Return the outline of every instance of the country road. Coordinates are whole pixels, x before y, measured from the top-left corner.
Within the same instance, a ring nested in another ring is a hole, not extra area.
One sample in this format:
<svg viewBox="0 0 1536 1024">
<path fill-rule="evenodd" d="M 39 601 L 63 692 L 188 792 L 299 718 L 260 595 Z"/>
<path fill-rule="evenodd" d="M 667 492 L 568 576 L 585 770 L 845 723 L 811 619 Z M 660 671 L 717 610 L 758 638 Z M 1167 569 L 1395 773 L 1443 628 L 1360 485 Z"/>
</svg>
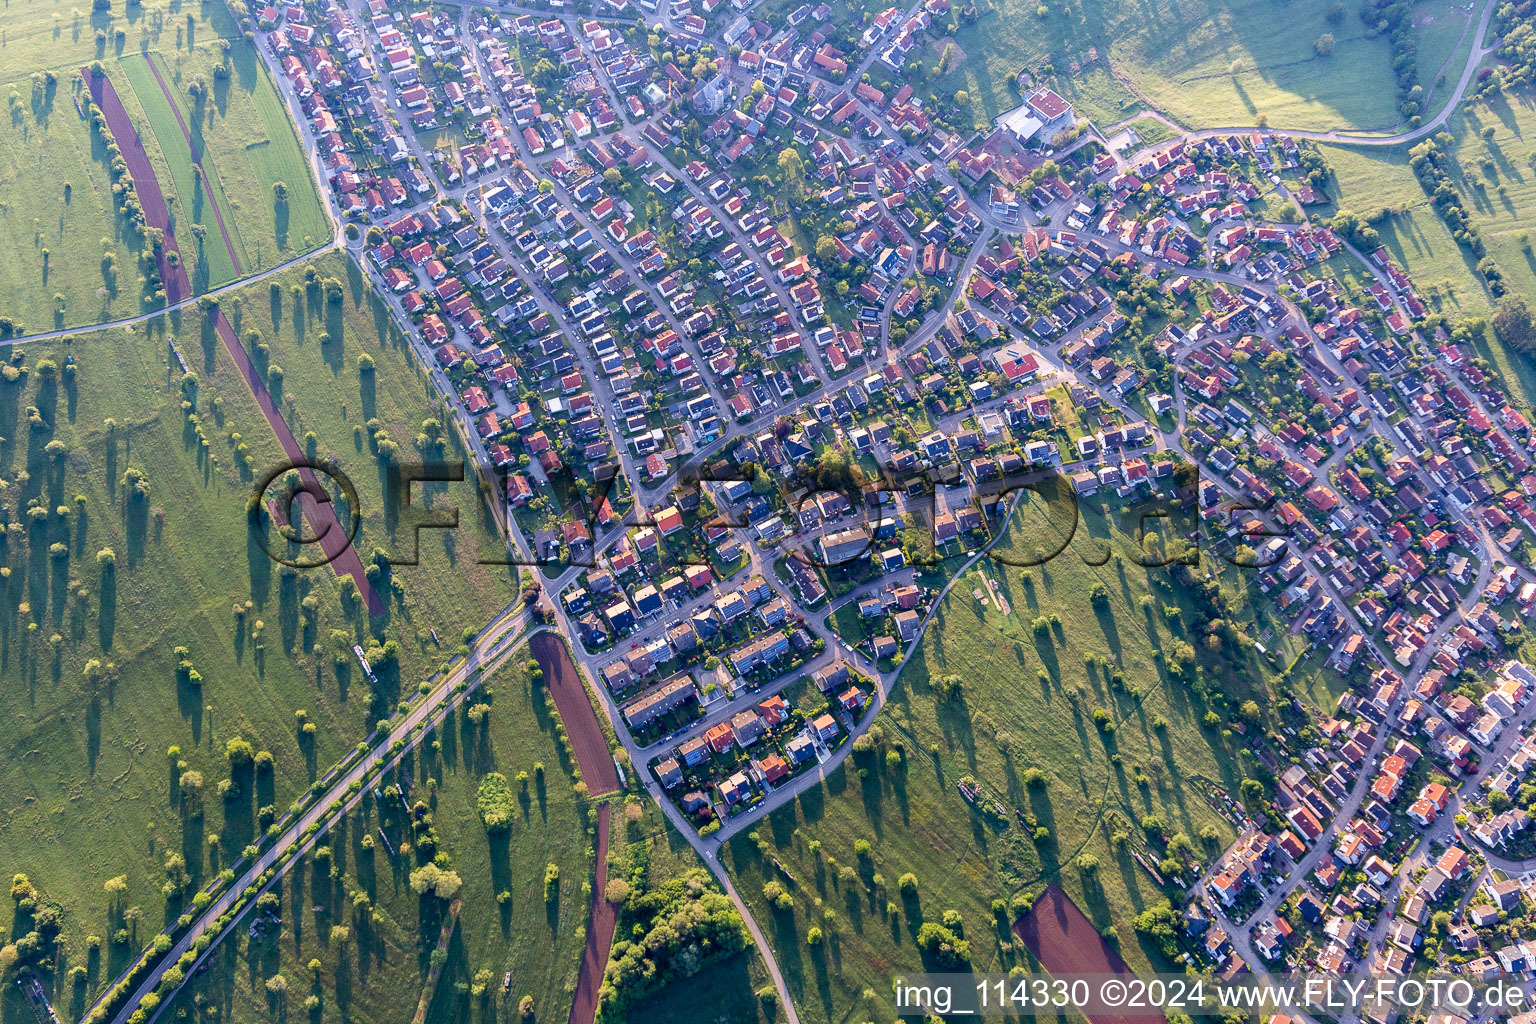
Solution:
<svg viewBox="0 0 1536 1024">
<path fill-rule="evenodd" d="M 414 747 L 409 742 L 398 752 L 383 751 L 383 769 L 374 768 L 374 756 L 362 756 L 354 766 L 341 774 L 261 854 L 235 877 L 161 958 L 160 966 L 150 971 L 119 1009 L 113 1020 L 124 1020 L 143 998 L 157 988 L 163 971 L 189 950 L 200 935 L 212 931 L 220 916 L 233 907 L 248 887 L 257 885 L 266 871 L 277 866 L 284 853 L 292 849 L 297 856 L 309 848 L 324 830 L 321 825 L 351 809 L 368 789 L 362 782 L 377 772 L 386 772 Z M 392 728 L 391 735 L 401 736 L 430 721 L 432 727 L 523 646 L 527 636 L 515 643 L 506 642 L 528 613 L 527 607 L 520 600 L 503 611 L 478 637 L 468 656 L 439 680 L 432 692 Z M 222 929 L 185 974 L 187 980 L 232 929 Z M 180 985 L 160 1003 L 160 1010 L 171 1005 Z M 281 879 L 284 871 L 280 870 L 262 886 L 263 890 Z M 88 1020 L 101 1000 L 84 1015 Z M 359 783 L 358 792 L 350 792 L 353 783 Z M 468 683 L 461 691 L 457 686 L 460 682 Z"/>
<path fill-rule="evenodd" d="M 865 670 L 875 677 L 874 702 L 843 746 L 814 771 L 809 771 L 771 793 L 751 812 L 729 819 L 715 835 L 701 838 L 645 768 L 651 748 L 638 745 L 630 736 L 615 701 L 601 686 L 593 687 L 601 710 L 609 719 L 643 787 L 693 847 L 737 907 L 766 964 L 782 1002 L 784 1014 L 790 1024 L 798 1024 L 798 1015 L 772 948 L 719 856 L 725 840 L 823 781 L 828 774 L 841 768 L 852 747 L 852 741 L 872 725 L 900 676 L 900 667 L 880 674 L 870 666 Z M 241 873 L 172 947 L 162 963 L 149 972 L 113 1017 L 114 1023 L 123 1021 L 144 996 L 156 989 L 163 971 L 204 935 L 214 934 L 210 945 L 196 957 L 200 964 L 233 928 L 213 932 L 219 917 L 233 906 L 247 886 L 257 885 L 267 870 L 277 868 L 274 877 L 262 886 L 276 885 L 291 859 L 279 864 L 288 854 L 300 855 L 311 846 L 338 813 L 344 813 L 362 797 L 347 790 L 375 771 L 371 754 L 346 771 L 336 772 L 336 777 L 308 809 L 288 825 L 274 843 Z M 403 736 L 419 727 L 435 724 L 463 699 L 463 693 L 454 693 L 458 683 L 467 682 L 466 693 L 513 655 L 530 636 L 556 632 L 552 627 L 541 627 L 511 643 L 526 624 L 524 607 L 520 601 L 503 609 L 474 641 L 465 660 L 439 680 L 435 688 L 393 728 L 393 735 Z M 1344 145 L 1381 147 L 1401 145 L 1428 136 L 1444 125 L 1464 98 L 1481 62 L 1494 47 L 1482 45 L 1495 11 L 1496 0 L 1484 0 L 1475 28 L 1470 25 L 1462 33 L 1473 32 L 1472 44 L 1467 62 L 1440 112 L 1421 126 L 1393 134 L 1370 134 L 1348 129 L 1315 131 L 1262 128 L 1267 133 Z M 274 69 L 273 80 L 296 122 L 296 129 L 309 157 L 316 184 L 327 203 L 334 230 L 332 240 L 317 249 L 290 258 L 267 269 L 203 293 L 213 297 L 254 284 L 337 248 L 357 254 L 360 244 L 355 240 L 349 245 L 344 235 L 345 223 L 337 214 L 332 194 L 319 163 L 318 145 L 306 120 L 295 107 L 296 99 L 283 76 Z M 880 356 L 893 359 L 917 350 L 934 337 L 945 323 L 945 316 L 964 293 L 978 262 L 999 232 L 1016 233 L 1029 227 L 1035 218 L 1027 213 L 1023 224 L 1003 224 L 984 208 L 980 210 L 981 230 L 969 244 L 951 285 L 944 290 L 943 306 L 898 347 L 881 346 Z M 592 660 L 594 656 L 582 650 L 564 607 L 556 596 L 584 570 L 570 566 L 557 576 L 542 581 L 553 600 L 557 628 L 570 638 L 576 667 L 596 679 Z M 194 305 L 201 296 L 176 297 L 164 308 L 99 324 L 45 332 L 12 339 L 19 342 L 48 340 L 106 327 L 131 327 Z M 588 1024 L 595 1009 L 593 978 L 600 979 L 607 952 L 590 943 L 572 1014 L 573 1024 Z M 724 449 L 741 435 L 766 428 L 788 409 L 775 406 L 758 409 L 755 419 L 737 426 L 717 441 L 702 446 L 695 456 L 694 465 Z M 929 607 L 915 639 L 908 644 L 904 653 L 910 656 L 923 639 L 932 618 L 951 589 L 1003 534 L 1001 528 L 987 546 L 979 550 L 948 580 Z M 1149 154 L 1179 141 L 1254 131 L 1254 126 L 1188 131 L 1157 111 L 1137 115 L 1165 123 L 1176 131 L 1180 138 L 1148 149 Z M 433 383 L 452 402 L 453 389 L 407 323 L 413 351 L 424 363 Z M 665 494 L 684 474 L 676 469 L 665 477 L 635 486 L 637 498 Z M 822 380 L 814 390 L 794 400 L 802 406 L 842 388 L 855 374 L 837 380 L 820 373 Z M 1358 807 L 1365 791 L 1358 784 L 1329 827 L 1329 836 L 1342 826 Z M 485 452 L 455 404 L 453 424 L 465 437 L 467 448 L 483 458 Z M 359 266 L 389 304 L 397 319 L 404 319 L 399 302 L 380 286 L 374 267 L 360 258 Z M 670 169 L 679 180 L 687 178 L 671 161 L 669 154 L 643 141 L 639 144 L 660 166 Z M 626 533 L 623 527 L 603 537 L 593 533 L 594 560 Z M 1239 275 L 1190 269 L 1188 275 L 1231 284 L 1245 283 Z M 834 636 L 828 639 L 826 651 L 800 670 L 807 671 L 840 656 Z M 439 197 L 457 198 L 471 205 L 474 186 L 447 188 L 440 184 Z M 581 765 L 584 777 L 593 778 L 590 760 L 608 755 L 605 739 L 600 747 L 589 747 Z M 508 523 L 508 542 L 527 558 L 524 541 L 515 524 Z M 888 340 L 893 293 L 885 302 L 881 337 Z M 594 902 L 594 923 L 602 906 L 601 874 Z M 1326 841 L 1317 843 L 1307 860 L 1314 861 L 1328 848 Z M 1171 450 L 1182 451 L 1177 439 L 1166 438 L 1159 432 L 1159 439 Z M 413 136 L 410 140 L 418 159 L 425 167 L 430 165 Z M 1371 752 L 1379 756 L 1388 738 L 1384 729 Z M 221 217 L 219 227 L 233 260 L 235 254 Z M 814 366 L 820 358 L 802 335 L 808 357 Z M 826 606 L 819 625 L 830 635 L 826 622 L 834 605 Z M 520 155 L 532 167 L 540 163 L 519 146 Z M 385 755 L 385 771 L 404 754 Z M 627 269 L 633 270 L 632 262 L 620 253 L 616 260 Z M 873 48 L 858 70 L 862 72 L 874 58 Z M 1127 247 L 1106 243 L 1111 252 L 1125 252 Z M 175 1001 L 171 992 L 160 1006 L 161 1011 Z M 508 262 L 518 266 L 519 256 L 507 251 Z M 733 231 L 732 238 L 746 246 L 747 238 Z M 1435 635 L 1436 642 L 1451 624 L 1449 619 Z M 1046 356 L 1044 360 L 1060 372 L 1066 370 Z M 1180 391 L 1180 427 L 1183 423 L 1183 397 Z M 502 239 L 492 239 L 497 248 L 506 249 Z M 1111 401 L 1118 410 L 1130 414 L 1130 409 Z M 589 376 L 596 376 L 589 362 L 584 366 Z M 557 196 L 566 197 L 564 186 L 557 186 Z M 407 751 L 417 742 L 415 736 L 406 743 Z M 782 303 L 788 304 L 780 289 L 775 289 Z M 269 57 L 265 46 L 259 46 L 264 60 Z M 603 835 L 608 826 L 604 804 Z M 947 179 L 946 171 L 937 171 L 941 181 Z M 471 681 L 468 674 L 477 671 L 481 674 Z M 576 217 L 586 223 L 586 214 L 578 213 Z M 696 196 L 708 207 L 708 197 Z M 557 322 L 561 318 L 558 308 L 553 311 Z M 634 477 L 633 468 L 626 463 L 626 470 Z M 589 223 L 598 238 L 603 234 Z M 872 354 L 866 351 L 866 368 Z M 516 8 L 503 4 L 503 11 Z M 230 354 L 238 359 L 237 347 Z M 759 565 L 754 554 L 753 568 Z M 1298 879 L 1306 872 L 1296 871 Z M 316 833 L 305 835 L 313 827 Z"/>
</svg>

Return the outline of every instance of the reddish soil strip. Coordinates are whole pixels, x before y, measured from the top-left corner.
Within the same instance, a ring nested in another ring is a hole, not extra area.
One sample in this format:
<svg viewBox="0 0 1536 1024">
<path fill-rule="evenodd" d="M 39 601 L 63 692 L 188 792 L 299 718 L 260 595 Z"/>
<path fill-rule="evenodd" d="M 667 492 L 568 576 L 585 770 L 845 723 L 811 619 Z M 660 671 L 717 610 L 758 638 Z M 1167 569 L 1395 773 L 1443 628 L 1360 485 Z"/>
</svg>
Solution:
<svg viewBox="0 0 1536 1024">
<path fill-rule="evenodd" d="M 530 638 L 530 650 L 542 670 L 545 684 L 554 698 L 580 770 L 591 796 L 599 797 L 619 791 L 619 781 L 609 748 L 579 673 L 565 644 L 554 633 L 542 632 Z M 598 997 L 616 925 L 616 911 L 605 897 L 610 808 L 607 802 L 599 805 L 594 888 L 585 947 L 568 1024 L 593 1024 L 597 1011 Z"/>
<path fill-rule="evenodd" d="M 604 975 L 616 924 L 616 908 L 605 898 L 607 853 L 609 844 L 610 806 L 605 802 L 598 809 L 596 853 L 596 874 L 586 941 L 568 1024 L 593 1024 L 598 1009 L 598 994 Z"/>
<path fill-rule="evenodd" d="M 606 740 L 578 671 L 565 645 L 556 634 L 544 631 L 530 638 L 530 650 L 543 672 L 544 682 L 553 696 L 573 749 L 576 761 L 591 797 L 598 798 L 619 790 L 618 776 Z"/>
<path fill-rule="evenodd" d="M 1101 974 L 1134 974 L 1117 951 L 1102 938 L 1093 924 L 1065 891 L 1053 882 L 1036 901 L 1031 912 L 1014 925 L 1014 931 L 1046 969 L 1054 975 Z M 1087 1015 L 1094 1024 L 1154 1024 L 1165 1019 L 1161 1015 L 1099 1012 Z"/>
<path fill-rule="evenodd" d="M 191 292 L 184 267 L 179 264 L 173 267 L 165 263 L 165 254 L 178 251 L 175 240 L 169 228 L 169 213 L 152 166 L 131 118 L 122 105 L 110 80 L 105 77 L 97 79 L 87 66 L 80 69 L 93 100 L 100 109 L 128 167 L 147 224 L 165 232 L 162 252 L 156 260 L 169 305 L 190 297 Z"/>
<path fill-rule="evenodd" d="M 132 121 L 120 101 L 109 78 L 96 78 L 87 66 L 80 70 L 95 103 L 100 109 L 128 167 L 147 225 L 164 232 L 163 248 L 157 262 L 169 305 L 191 297 L 192 289 L 181 261 L 173 266 L 166 262 L 165 253 L 178 252 L 164 197 L 153 168 Z M 372 616 L 383 613 L 385 606 L 365 574 L 361 559 L 336 515 L 333 502 L 304 501 L 311 536 L 320 538 L 321 547 L 337 575 L 351 575 Z M 221 309 L 212 314 L 216 332 L 239 370 L 290 462 L 298 464 L 304 461 L 303 451 L 280 413 Z M 322 486 L 313 470 L 302 468 L 299 472 L 303 482 L 317 493 Z M 609 773 L 615 772 L 609 761 Z"/>
<path fill-rule="evenodd" d="M 188 147 L 193 163 L 203 170 L 201 177 L 201 186 L 214 213 L 216 223 L 237 276 L 241 276 L 244 272 L 242 268 L 209 181 L 209 172 L 202 167 L 201 155 L 198 148 L 194 146 L 190 132 L 179 105 L 162 76 L 158 66 L 151 56 L 145 55 L 145 59 L 177 121 Z"/>
</svg>

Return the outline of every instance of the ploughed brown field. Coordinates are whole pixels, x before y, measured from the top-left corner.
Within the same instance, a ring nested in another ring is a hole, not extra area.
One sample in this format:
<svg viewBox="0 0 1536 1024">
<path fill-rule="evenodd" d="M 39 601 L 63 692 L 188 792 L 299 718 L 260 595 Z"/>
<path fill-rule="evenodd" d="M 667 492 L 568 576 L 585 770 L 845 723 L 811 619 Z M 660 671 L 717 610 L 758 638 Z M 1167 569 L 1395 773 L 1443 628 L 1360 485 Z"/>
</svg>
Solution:
<svg viewBox="0 0 1536 1024">
<path fill-rule="evenodd" d="M 565 645 L 553 633 L 541 632 L 530 638 L 530 649 L 544 674 L 544 680 L 554 698 L 572 746 L 577 764 L 593 798 L 609 795 L 619 789 L 617 770 L 579 673 Z M 599 993 L 616 925 L 616 909 L 604 898 L 611 808 L 605 800 L 599 807 L 595 857 L 597 868 L 586 944 L 568 1024 L 592 1024 L 596 1016 Z"/>
<path fill-rule="evenodd" d="M 1054 975 L 1101 974 L 1134 974 L 1120 955 L 1100 934 L 1097 929 L 1065 891 L 1053 882 L 1037 899 L 1030 913 L 1015 924 L 1014 931 L 1048 972 Z M 1098 1012 L 1087 1015 L 1093 1024 L 1157 1024 L 1165 1019 L 1159 1014 Z"/>
</svg>

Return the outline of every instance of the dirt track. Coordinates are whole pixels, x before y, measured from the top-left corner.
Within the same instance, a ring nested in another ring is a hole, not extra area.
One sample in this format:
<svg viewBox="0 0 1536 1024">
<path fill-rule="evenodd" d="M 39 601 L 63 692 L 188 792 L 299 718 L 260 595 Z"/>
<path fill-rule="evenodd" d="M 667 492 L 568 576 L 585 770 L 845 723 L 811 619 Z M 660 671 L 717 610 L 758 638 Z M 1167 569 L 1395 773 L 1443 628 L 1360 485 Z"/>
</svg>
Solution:
<svg viewBox="0 0 1536 1024">
<path fill-rule="evenodd" d="M 92 98 L 101 111 L 125 161 L 148 226 L 163 231 L 163 247 L 156 261 L 169 305 L 193 294 L 183 261 L 168 264 L 166 254 L 178 251 L 161 187 L 137 131 L 108 78 L 96 78 L 87 66 L 80 69 Z M 368 606 L 371 615 L 381 614 L 385 606 L 367 578 L 361 560 L 336 515 L 333 502 L 302 501 L 312 534 L 321 538 L 320 544 L 337 575 L 351 575 Z M 265 381 L 257 374 L 222 310 L 216 310 L 212 316 L 217 335 L 240 371 L 291 464 L 301 464 L 305 454 L 267 392 Z M 300 469 L 301 479 L 318 494 L 322 486 L 313 470 Z"/>
<path fill-rule="evenodd" d="M 1031 912 L 1014 925 L 1014 931 L 1046 969 L 1054 975 L 1099 974 L 1133 974 L 1121 955 L 1101 937 L 1093 924 L 1065 891 L 1053 882 L 1036 901 Z M 1165 1019 L 1159 1014 L 1101 1013 L 1087 1015 L 1093 1024 L 1156 1024 Z"/>
</svg>

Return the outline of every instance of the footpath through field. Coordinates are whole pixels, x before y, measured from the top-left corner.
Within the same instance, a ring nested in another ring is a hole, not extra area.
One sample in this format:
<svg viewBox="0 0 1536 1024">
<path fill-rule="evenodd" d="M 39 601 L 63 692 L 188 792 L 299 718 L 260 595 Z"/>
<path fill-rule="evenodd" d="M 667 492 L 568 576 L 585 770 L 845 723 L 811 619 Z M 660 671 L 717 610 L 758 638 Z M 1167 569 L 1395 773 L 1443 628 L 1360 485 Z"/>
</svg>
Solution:
<svg viewBox="0 0 1536 1024">
<path fill-rule="evenodd" d="M 530 637 L 530 650 L 539 665 L 565 727 L 579 769 L 593 799 L 605 797 L 620 790 L 618 776 L 607 743 L 579 673 L 561 636 L 546 630 Z M 568 1024 L 592 1024 L 596 1015 L 600 990 L 616 925 L 616 911 L 606 898 L 606 867 L 610 828 L 610 807 L 606 799 L 598 808 L 595 879 L 586 941 Z"/>
<path fill-rule="evenodd" d="M 167 254 L 178 251 L 161 187 L 135 127 L 108 78 L 95 76 L 87 66 L 80 69 L 94 102 L 99 107 L 127 165 L 147 225 L 163 232 L 163 244 L 155 259 L 169 305 L 191 296 L 192 290 L 182 261 L 168 262 Z M 217 334 L 237 367 L 290 462 L 299 468 L 300 477 L 311 496 L 327 493 L 313 471 L 305 465 L 304 453 L 236 336 L 222 309 L 213 309 L 212 320 Z M 383 613 L 385 606 L 367 577 L 361 559 L 336 514 L 333 501 L 301 501 L 311 528 L 337 575 L 351 575 L 372 616 Z"/>
</svg>

